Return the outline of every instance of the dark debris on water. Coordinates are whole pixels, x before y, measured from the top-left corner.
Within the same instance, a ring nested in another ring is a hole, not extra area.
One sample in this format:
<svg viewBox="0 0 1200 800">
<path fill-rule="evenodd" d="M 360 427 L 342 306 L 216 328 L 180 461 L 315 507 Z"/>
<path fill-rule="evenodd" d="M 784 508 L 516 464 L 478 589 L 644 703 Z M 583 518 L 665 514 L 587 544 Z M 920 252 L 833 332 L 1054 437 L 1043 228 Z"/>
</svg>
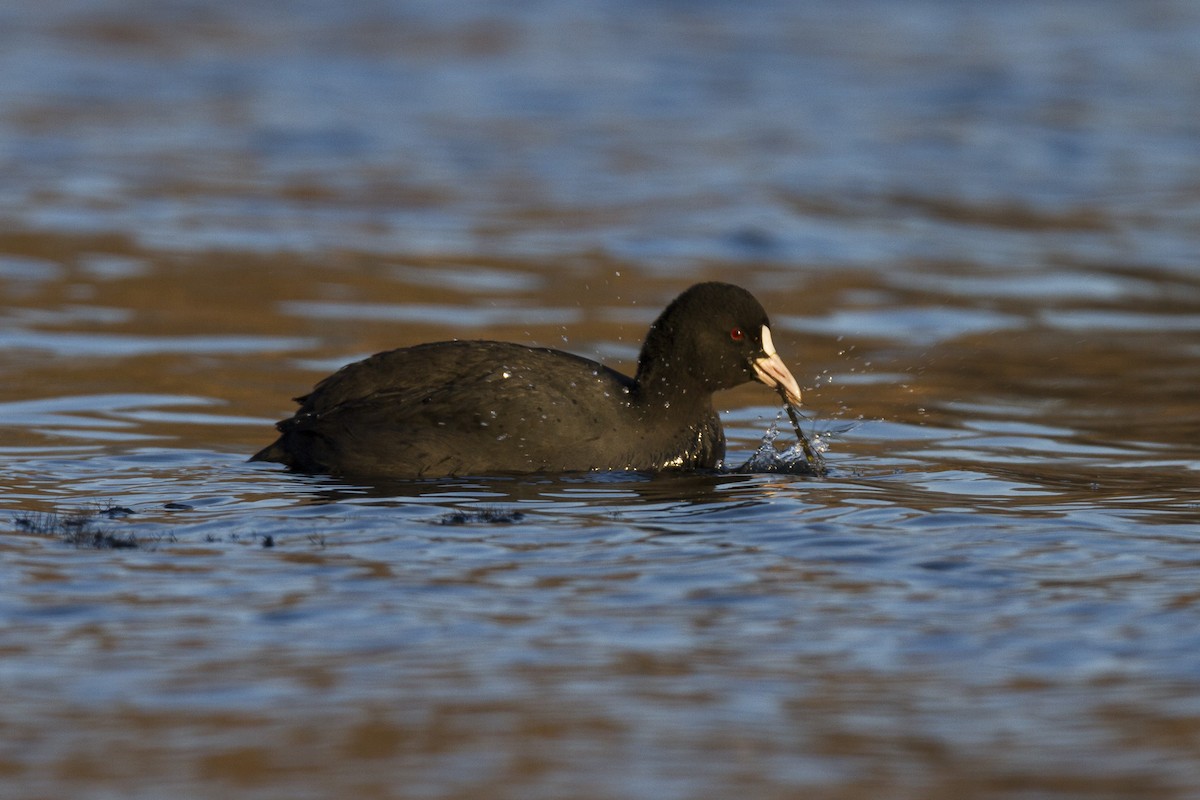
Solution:
<svg viewBox="0 0 1200 800">
<path fill-rule="evenodd" d="M 135 510 L 126 506 L 109 504 L 63 512 L 26 512 L 14 514 L 11 519 L 13 528 L 19 532 L 55 538 L 66 544 L 83 549 L 112 550 L 127 550 L 152 548 L 160 543 L 178 541 L 173 533 L 161 533 L 140 537 L 134 534 L 115 531 L 104 522 L 123 519 L 136 514 Z"/>
<path fill-rule="evenodd" d="M 132 510 L 122 507 L 106 507 L 92 510 L 79 510 L 61 514 L 54 512 L 42 512 L 19 514 L 13 517 L 14 527 L 19 531 L 32 534 L 57 538 L 70 545 L 81 548 L 104 549 L 134 549 L 144 546 L 134 534 L 120 534 L 107 529 L 99 522 L 104 519 L 114 519 L 133 514 Z"/>
<path fill-rule="evenodd" d="M 485 507 L 478 510 L 449 512 L 438 519 L 438 524 L 447 525 L 492 524 L 513 524 L 522 520 L 526 514 L 520 511 L 489 507 Z"/>
<path fill-rule="evenodd" d="M 264 549 L 270 549 L 276 547 L 279 542 L 274 535 L 257 533 L 245 534 L 235 532 L 227 534 L 206 533 L 203 538 L 204 543 L 214 544 L 219 543 L 244 544 L 257 544 Z M 316 545 L 315 537 L 310 536 L 309 541 Z M 319 545 L 324 547 L 324 540 L 322 536 Z"/>
</svg>

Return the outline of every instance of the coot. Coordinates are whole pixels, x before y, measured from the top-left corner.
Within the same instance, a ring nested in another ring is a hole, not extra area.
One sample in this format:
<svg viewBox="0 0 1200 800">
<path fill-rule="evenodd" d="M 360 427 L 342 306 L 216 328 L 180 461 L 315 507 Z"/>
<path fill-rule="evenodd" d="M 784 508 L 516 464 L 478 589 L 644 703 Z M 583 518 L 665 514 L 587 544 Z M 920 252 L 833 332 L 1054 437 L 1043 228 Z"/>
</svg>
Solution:
<svg viewBox="0 0 1200 800">
<path fill-rule="evenodd" d="M 299 472 L 403 478 L 513 473 L 714 468 L 723 460 L 726 439 L 712 401 L 713 392 L 756 380 L 781 392 L 789 403 L 800 403 L 800 389 L 773 346 L 767 313 L 750 292 L 731 284 L 711 282 L 694 285 L 675 299 L 651 326 L 640 352 L 636 376 L 632 379 L 597 362 L 557 350 L 491 341 L 444 341 L 383 352 L 347 366 L 318 383 L 311 393 L 299 398 L 296 415 L 277 424 L 279 439 L 251 458 L 282 463 Z"/>
</svg>

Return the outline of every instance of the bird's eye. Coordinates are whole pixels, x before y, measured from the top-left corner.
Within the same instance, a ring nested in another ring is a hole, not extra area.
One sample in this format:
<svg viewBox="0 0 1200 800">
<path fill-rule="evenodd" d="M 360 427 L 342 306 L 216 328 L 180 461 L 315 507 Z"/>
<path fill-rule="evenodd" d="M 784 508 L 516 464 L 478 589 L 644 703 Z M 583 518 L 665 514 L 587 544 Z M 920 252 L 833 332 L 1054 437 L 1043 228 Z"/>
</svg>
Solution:
<svg viewBox="0 0 1200 800">
<path fill-rule="evenodd" d="M 731 329 L 729 334 L 732 341 L 739 342 L 745 338 L 745 334 L 741 327 L 735 327 Z"/>
</svg>

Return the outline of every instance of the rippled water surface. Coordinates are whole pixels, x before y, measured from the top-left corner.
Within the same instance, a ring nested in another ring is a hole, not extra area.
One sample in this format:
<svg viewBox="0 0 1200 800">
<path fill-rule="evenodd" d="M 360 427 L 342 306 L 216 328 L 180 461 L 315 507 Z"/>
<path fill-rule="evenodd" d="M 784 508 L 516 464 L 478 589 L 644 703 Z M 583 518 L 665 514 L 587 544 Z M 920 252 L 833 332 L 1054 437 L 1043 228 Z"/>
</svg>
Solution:
<svg viewBox="0 0 1200 800">
<path fill-rule="evenodd" d="M 827 2 L 291 3 L 287 14 L 254 2 L 48 2 L 0 9 L 0 599 L 0 792 L 4 797 L 495 798 L 1186 798 L 1200 786 L 1200 37 L 1200 11 L 1193 2 Z M 754 384 L 718 396 L 731 447 L 723 474 L 550 476 L 360 485 L 245 462 L 297 396 L 335 367 L 381 349 L 450 337 L 505 339 L 561 347 L 630 370 L 646 325 L 681 288 L 701 279 L 735 280 L 757 293 L 772 314 L 778 347 L 805 388 L 810 430 L 829 443 L 827 478 L 739 470 L 780 415 L 772 393 Z"/>
</svg>

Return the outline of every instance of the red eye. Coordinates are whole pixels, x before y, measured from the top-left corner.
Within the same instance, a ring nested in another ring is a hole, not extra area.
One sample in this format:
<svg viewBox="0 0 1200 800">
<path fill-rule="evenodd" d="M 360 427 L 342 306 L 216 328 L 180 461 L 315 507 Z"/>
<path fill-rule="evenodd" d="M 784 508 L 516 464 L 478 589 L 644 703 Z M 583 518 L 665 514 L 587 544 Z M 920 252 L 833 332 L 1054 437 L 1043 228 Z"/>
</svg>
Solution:
<svg viewBox="0 0 1200 800">
<path fill-rule="evenodd" d="M 731 329 L 729 334 L 731 339 L 736 342 L 740 342 L 745 338 L 745 334 L 743 330 L 739 327 L 735 327 Z"/>
</svg>

